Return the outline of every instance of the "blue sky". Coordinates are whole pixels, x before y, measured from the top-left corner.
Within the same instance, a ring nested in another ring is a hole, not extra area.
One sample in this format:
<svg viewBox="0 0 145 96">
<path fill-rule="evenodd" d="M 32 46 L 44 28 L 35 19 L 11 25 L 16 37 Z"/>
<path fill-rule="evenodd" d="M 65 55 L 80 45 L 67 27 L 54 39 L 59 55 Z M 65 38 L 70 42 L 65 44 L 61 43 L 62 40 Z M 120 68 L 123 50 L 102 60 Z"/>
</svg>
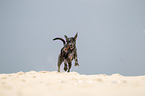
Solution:
<svg viewBox="0 0 145 96">
<path fill-rule="evenodd" d="M 57 71 L 57 60 L 60 50 L 63 46 L 62 42 L 56 41 L 51 40 L 56 37 L 60 37 L 64 38 L 64 35 L 71 37 L 75 35 L 78 31 L 77 45 L 79 62 L 80 66 L 76 68 L 73 63 L 72 71 L 76 71 L 82 74 L 108 74 L 119 73 L 123 75 L 145 75 L 145 10 L 145 0 L 60 0 L 0 0 L 0 60 L 0 73 L 11 73 L 20 71 L 24 71 L 24 72 L 33 70 L 36 71 Z"/>
</svg>

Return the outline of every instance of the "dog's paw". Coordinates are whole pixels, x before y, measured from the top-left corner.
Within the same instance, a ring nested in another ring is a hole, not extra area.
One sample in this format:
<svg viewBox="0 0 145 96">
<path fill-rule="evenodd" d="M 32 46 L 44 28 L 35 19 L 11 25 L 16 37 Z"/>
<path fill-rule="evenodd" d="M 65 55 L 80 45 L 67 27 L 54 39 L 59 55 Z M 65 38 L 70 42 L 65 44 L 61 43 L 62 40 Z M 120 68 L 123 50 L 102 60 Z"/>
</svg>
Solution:
<svg viewBox="0 0 145 96">
<path fill-rule="evenodd" d="M 67 67 L 64 67 L 64 71 L 67 71 Z"/>
<path fill-rule="evenodd" d="M 75 66 L 79 66 L 79 64 L 77 63 L 75 63 Z"/>
</svg>

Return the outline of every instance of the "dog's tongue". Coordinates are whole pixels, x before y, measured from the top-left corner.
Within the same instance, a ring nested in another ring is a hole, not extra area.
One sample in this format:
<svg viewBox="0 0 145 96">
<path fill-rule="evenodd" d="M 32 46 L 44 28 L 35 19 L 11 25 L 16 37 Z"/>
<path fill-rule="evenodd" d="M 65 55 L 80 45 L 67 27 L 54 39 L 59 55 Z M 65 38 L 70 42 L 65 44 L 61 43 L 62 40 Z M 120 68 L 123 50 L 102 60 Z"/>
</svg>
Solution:
<svg viewBox="0 0 145 96">
<path fill-rule="evenodd" d="M 69 49 L 71 47 L 68 47 L 64 49 L 65 51 Z"/>
</svg>

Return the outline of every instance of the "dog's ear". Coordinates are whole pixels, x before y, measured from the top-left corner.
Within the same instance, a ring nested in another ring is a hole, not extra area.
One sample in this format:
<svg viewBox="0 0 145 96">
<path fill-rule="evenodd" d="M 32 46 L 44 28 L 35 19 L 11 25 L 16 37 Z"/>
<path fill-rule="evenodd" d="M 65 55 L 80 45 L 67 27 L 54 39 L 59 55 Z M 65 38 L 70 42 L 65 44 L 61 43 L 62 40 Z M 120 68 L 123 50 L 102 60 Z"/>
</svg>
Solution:
<svg viewBox="0 0 145 96">
<path fill-rule="evenodd" d="M 75 40 L 77 40 L 78 33 L 78 31 L 74 37 Z"/>
<path fill-rule="evenodd" d="M 67 36 L 65 35 L 64 36 L 67 40 Z"/>
</svg>

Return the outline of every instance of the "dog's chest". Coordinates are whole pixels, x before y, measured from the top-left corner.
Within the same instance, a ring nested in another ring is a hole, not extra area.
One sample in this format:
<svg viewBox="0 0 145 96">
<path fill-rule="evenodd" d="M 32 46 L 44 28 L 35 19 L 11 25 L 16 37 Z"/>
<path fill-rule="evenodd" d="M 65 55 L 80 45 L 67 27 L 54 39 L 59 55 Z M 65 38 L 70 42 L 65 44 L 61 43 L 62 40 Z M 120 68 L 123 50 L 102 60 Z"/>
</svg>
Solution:
<svg viewBox="0 0 145 96">
<path fill-rule="evenodd" d="M 69 55 L 68 53 L 68 58 L 71 62 L 72 61 L 74 57 L 74 53 L 70 53 Z"/>
</svg>

